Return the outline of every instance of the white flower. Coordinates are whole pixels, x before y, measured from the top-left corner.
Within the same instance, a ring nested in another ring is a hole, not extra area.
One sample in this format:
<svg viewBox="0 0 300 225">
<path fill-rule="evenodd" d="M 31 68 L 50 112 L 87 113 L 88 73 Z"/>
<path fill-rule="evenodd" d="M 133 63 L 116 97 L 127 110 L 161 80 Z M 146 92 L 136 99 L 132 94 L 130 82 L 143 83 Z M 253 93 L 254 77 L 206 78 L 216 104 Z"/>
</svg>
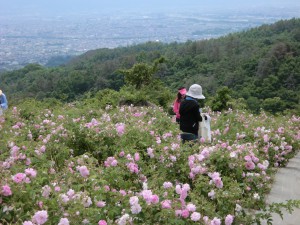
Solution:
<svg viewBox="0 0 300 225">
<path fill-rule="evenodd" d="M 148 185 L 145 181 L 143 184 L 143 190 L 147 190 L 148 189 Z"/>
<path fill-rule="evenodd" d="M 236 204 L 235 210 L 236 212 L 240 212 L 242 209 L 242 207 L 238 204 Z"/>
<path fill-rule="evenodd" d="M 269 164 L 269 161 L 268 160 L 264 160 L 263 163 L 263 165 L 266 167 L 264 168 L 268 168 Z"/>
<path fill-rule="evenodd" d="M 83 206 L 87 208 L 88 207 L 92 204 L 91 198 L 87 196 L 85 196 L 82 200 L 82 202 Z"/>
<path fill-rule="evenodd" d="M 139 200 L 137 196 L 133 196 L 132 198 L 131 196 L 129 201 L 131 206 L 137 204 L 138 204 Z"/>
<path fill-rule="evenodd" d="M 259 200 L 260 198 L 259 194 L 258 193 L 254 193 L 253 197 L 255 198 L 253 199 Z"/>
<path fill-rule="evenodd" d="M 236 152 L 231 152 L 230 155 L 231 158 L 237 158 L 237 156 Z"/>
</svg>

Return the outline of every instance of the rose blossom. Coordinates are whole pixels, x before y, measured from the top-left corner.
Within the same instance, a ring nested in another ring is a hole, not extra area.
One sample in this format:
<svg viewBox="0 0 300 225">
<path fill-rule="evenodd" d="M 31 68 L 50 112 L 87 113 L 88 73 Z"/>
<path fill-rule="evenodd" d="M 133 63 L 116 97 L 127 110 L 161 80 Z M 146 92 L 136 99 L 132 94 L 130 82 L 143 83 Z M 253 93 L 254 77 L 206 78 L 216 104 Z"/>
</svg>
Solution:
<svg viewBox="0 0 300 225">
<path fill-rule="evenodd" d="M 140 205 L 138 203 L 131 206 L 131 211 L 133 214 L 137 214 L 141 212 L 142 209 Z"/>
<path fill-rule="evenodd" d="M 120 136 L 124 134 L 125 132 L 125 124 L 121 123 L 117 124 L 116 123 L 116 128 L 117 132 Z"/>
<path fill-rule="evenodd" d="M 229 214 L 229 215 L 226 216 L 225 221 L 225 225 L 231 225 L 233 222 L 234 217 L 233 216 Z"/>
<path fill-rule="evenodd" d="M 161 205 L 163 209 L 170 209 L 171 207 L 171 200 L 165 200 L 161 202 Z"/>
<path fill-rule="evenodd" d="M 255 164 L 251 161 L 247 161 L 245 164 L 246 169 L 251 170 L 253 170 L 255 168 Z"/>
<path fill-rule="evenodd" d="M 39 211 L 35 213 L 35 216 L 34 214 L 32 221 L 33 219 L 33 222 L 39 225 L 43 224 L 48 220 L 48 216 L 47 211 L 43 210 L 41 211 Z"/>
<path fill-rule="evenodd" d="M 61 218 L 59 223 L 57 224 L 60 225 L 69 225 L 69 220 L 66 218 Z"/>
<path fill-rule="evenodd" d="M 187 209 L 183 209 L 185 210 L 182 210 L 181 215 L 183 218 L 188 218 L 189 216 L 189 211 Z"/>
<path fill-rule="evenodd" d="M 17 183 L 22 183 L 24 180 L 25 182 L 26 174 L 22 173 L 18 173 L 12 177 L 13 181 Z"/>
<path fill-rule="evenodd" d="M 82 176 L 82 177 L 87 178 L 85 177 L 89 176 L 89 171 L 86 166 L 81 166 L 80 168 L 79 166 L 79 171 Z"/>
<path fill-rule="evenodd" d="M 105 207 L 106 203 L 105 201 L 98 201 L 96 204 L 97 207 L 101 208 Z"/>
<path fill-rule="evenodd" d="M 107 225 L 107 222 L 104 220 L 100 220 L 98 223 L 98 225 Z"/>
<path fill-rule="evenodd" d="M 25 221 L 24 220 L 23 225 L 35 225 L 30 221 Z"/>
<path fill-rule="evenodd" d="M 197 212 L 193 212 L 191 215 L 191 220 L 194 221 L 199 221 L 201 217 L 201 214 Z"/>
<path fill-rule="evenodd" d="M 164 188 L 167 189 L 173 187 L 172 183 L 170 182 L 164 182 L 163 185 Z"/>
<path fill-rule="evenodd" d="M 29 169 L 25 169 L 25 174 L 32 177 L 36 177 L 37 173 L 37 171 L 31 168 L 27 168 Z"/>
<path fill-rule="evenodd" d="M 8 185 L 4 185 L 3 187 L 2 185 L 2 192 L 1 192 L 3 196 L 8 196 L 12 195 L 12 192 L 9 186 Z"/>
<path fill-rule="evenodd" d="M 221 220 L 220 219 L 215 217 L 211 222 L 211 225 L 221 225 Z"/>
</svg>

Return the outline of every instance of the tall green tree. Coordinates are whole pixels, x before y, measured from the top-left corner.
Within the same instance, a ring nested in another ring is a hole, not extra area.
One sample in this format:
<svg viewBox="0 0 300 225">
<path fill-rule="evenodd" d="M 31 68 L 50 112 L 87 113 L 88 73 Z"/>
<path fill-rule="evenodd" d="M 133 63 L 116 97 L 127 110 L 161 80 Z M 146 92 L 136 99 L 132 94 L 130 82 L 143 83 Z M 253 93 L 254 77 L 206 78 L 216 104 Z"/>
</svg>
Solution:
<svg viewBox="0 0 300 225">
<path fill-rule="evenodd" d="M 229 108 L 229 104 L 228 104 L 231 99 L 232 99 L 231 95 L 230 95 L 232 91 L 226 86 L 219 88 L 216 95 L 212 101 L 212 110 L 215 111 L 220 111 L 227 110 Z"/>
<path fill-rule="evenodd" d="M 163 58 L 159 58 L 159 59 L 155 61 L 153 65 L 149 65 L 145 63 L 139 63 L 135 64 L 132 68 L 123 70 L 119 70 L 119 72 L 125 75 L 125 83 L 133 86 L 137 89 L 141 89 L 143 86 L 147 86 L 152 83 L 154 79 L 154 75 L 158 70 L 158 65 L 164 62 L 166 60 Z"/>
</svg>

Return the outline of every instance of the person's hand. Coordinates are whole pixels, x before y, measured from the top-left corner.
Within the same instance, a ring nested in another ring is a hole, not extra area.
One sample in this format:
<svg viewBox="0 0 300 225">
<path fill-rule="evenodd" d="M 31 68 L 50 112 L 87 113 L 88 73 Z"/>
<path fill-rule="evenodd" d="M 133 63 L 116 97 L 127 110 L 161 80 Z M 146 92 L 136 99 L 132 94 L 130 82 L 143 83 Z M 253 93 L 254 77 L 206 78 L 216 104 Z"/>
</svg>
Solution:
<svg viewBox="0 0 300 225">
<path fill-rule="evenodd" d="M 205 121 L 206 120 L 208 119 L 206 114 L 203 113 L 203 117 Z"/>
</svg>

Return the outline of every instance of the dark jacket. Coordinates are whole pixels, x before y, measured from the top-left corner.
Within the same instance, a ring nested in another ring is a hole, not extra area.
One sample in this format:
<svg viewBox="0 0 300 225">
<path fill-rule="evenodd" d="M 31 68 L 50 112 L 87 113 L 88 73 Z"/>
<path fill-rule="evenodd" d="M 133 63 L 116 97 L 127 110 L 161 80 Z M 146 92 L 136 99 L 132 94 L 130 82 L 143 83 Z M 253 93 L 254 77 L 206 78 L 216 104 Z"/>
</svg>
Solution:
<svg viewBox="0 0 300 225">
<path fill-rule="evenodd" d="M 202 120 L 199 109 L 199 105 L 197 101 L 192 99 L 193 98 L 187 98 L 181 103 L 179 111 L 180 115 L 180 130 L 184 132 L 191 133 L 192 133 L 198 136 L 199 122 L 203 121 Z"/>
</svg>

